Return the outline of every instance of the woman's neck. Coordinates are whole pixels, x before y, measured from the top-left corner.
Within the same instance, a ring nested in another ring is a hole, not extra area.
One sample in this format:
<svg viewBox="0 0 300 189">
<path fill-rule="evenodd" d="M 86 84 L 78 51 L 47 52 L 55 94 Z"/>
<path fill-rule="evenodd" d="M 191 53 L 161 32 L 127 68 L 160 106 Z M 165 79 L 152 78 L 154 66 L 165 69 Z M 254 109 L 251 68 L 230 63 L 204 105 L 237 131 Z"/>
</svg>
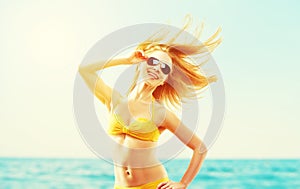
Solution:
<svg viewBox="0 0 300 189">
<path fill-rule="evenodd" d="M 142 83 L 137 84 L 131 92 L 129 93 L 128 98 L 129 100 L 138 101 L 143 103 L 150 104 L 152 101 L 153 97 L 152 95 L 155 89 L 155 87 L 145 84 L 147 83 L 142 82 Z"/>
</svg>

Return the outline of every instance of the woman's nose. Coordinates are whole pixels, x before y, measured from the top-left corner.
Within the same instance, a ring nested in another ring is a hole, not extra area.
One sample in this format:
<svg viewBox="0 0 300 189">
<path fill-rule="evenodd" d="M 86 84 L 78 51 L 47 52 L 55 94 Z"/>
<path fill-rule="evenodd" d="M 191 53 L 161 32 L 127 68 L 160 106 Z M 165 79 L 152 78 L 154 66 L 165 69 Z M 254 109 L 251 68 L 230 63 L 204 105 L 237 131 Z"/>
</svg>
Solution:
<svg viewBox="0 0 300 189">
<path fill-rule="evenodd" d="M 160 70 L 159 69 L 159 66 L 161 65 L 158 64 L 153 67 L 155 70 L 156 71 Z"/>
</svg>

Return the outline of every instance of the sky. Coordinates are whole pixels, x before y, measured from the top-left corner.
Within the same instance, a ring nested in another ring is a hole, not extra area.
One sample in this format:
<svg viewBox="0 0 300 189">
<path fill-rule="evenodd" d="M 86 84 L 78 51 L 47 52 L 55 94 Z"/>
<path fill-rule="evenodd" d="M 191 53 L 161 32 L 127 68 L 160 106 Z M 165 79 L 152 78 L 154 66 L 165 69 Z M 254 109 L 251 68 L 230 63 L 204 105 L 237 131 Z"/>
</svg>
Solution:
<svg viewBox="0 0 300 189">
<path fill-rule="evenodd" d="M 191 14 L 196 24 L 204 20 L 205 28 L 203 35 L 204 39 L 221 27 L 223 42 L 212 54 L 222 74 L 225 85 L 226 99 L 226 110 L 222 129 L 213 146 L 209 149 L 208 158 L 300 158 L 300 133 L 299 108 L 300 85 L 297 83 L 300 79 L 299 51 L 300 47 L 299 2 L 295 0 L 283 1 L 242 1 L 235 0 L 187 1 L 175 0 L 157 1 L 142 1 L 138 0 L 124 1 L 119 0 L 95 1 L 0 1 L 0 87 L 0 157 L 95 157 L 95 155 L 84 142 L 76 125 L 73 112 L 73 89 L 78 67 L 89 50 L 96 42 L 117 29 L 136 24 L 149 23 L 161 23 L 181 27 L 186 14 Z M 190 156 L 190 151 L 186 150 L 179 157 L 186 157 Z"/>
</svg>

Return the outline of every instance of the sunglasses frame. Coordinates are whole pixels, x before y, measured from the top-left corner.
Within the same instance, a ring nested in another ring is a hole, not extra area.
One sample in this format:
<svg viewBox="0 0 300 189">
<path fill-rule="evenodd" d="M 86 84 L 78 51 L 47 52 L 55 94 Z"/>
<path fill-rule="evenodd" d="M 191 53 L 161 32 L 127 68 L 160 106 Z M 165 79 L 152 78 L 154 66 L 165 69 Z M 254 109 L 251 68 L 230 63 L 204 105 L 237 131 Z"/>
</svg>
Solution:
<svg viewBox="0 0 300 189">
<path fill-rule="evenodd" d="M 164 73 L 166 75 L 168 75 L 171 71 L 171 70 L 170 66 L 166 63 L 165 63 L 158 59 L 154 57 L 149 57 L 148 59 L 147 57 L 146 63 L 147 61 L 147 65 L 152 66 L 156 66 L 157 64 L 150 63 L 152 64 L 148 63 L 151 62 L 148 60 L 157 60 L 160 65 L 160 68 L 163 74 Z M 163 70 L 166 68 L 168 68 L 168 72 L 166 74 Z M 165 68 L 162 67 L 162 65 L 165 65 Z"/>
</svg>

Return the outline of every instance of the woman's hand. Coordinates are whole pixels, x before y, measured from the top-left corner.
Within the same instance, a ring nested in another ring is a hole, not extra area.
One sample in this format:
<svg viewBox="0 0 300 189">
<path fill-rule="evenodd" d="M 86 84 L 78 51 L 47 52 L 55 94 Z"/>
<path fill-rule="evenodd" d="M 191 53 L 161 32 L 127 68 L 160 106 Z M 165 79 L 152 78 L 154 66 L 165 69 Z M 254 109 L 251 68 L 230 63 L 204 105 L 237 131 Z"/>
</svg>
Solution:
<svg viewBox="0 0 300 189">
<path fill-rule="evenodd" d="M 134 64 L 139 63 L 146 60 L 148 58 L 144 53 L 143 51 L 139 50 L 135 51 L 128 59 L 130 64 Z"/>
<path fill-rule="evenodd" d="M 187 187 L 184 183 L 180 182 L 179 182 L 167 181 L 169 182 L 164 182 L 160 183 L 157 187 L 157 189 L 186 189 Z"/>
</svg>

